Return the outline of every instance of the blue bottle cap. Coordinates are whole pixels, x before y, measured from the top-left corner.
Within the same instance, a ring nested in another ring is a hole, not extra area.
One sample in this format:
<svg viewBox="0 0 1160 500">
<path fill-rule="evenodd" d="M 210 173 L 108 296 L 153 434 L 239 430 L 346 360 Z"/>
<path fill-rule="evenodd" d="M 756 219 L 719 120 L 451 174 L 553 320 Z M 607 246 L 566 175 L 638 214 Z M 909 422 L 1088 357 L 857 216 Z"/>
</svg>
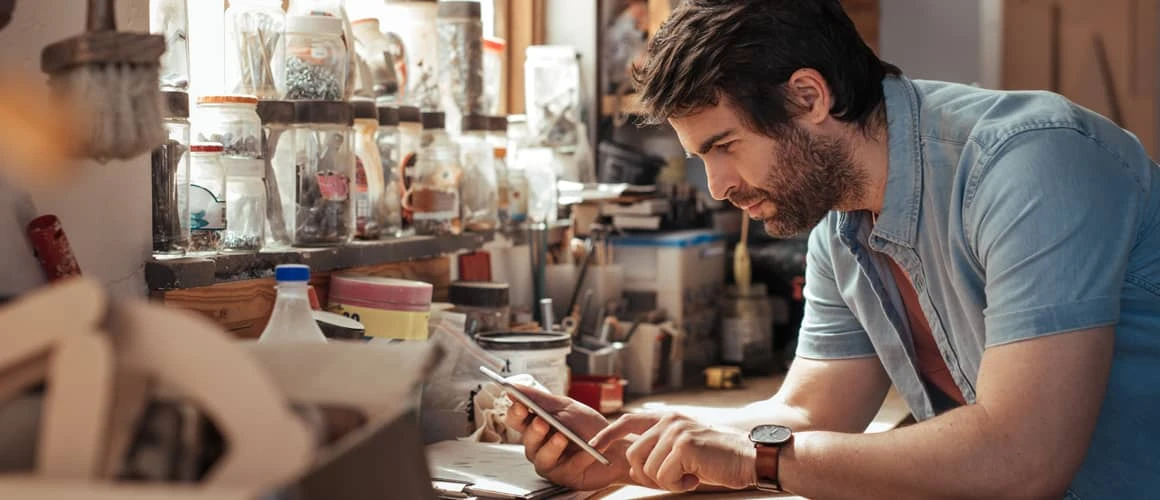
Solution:
<svg viewBox="0 0 1160 500">
<path fill-rule="evenodd" d="M 308 265 L 294 264 L 276 265 L 275 272 L 275 277 L 278 282 L 308 282 L 310 278 L 310 269 Z"/>
</svg>

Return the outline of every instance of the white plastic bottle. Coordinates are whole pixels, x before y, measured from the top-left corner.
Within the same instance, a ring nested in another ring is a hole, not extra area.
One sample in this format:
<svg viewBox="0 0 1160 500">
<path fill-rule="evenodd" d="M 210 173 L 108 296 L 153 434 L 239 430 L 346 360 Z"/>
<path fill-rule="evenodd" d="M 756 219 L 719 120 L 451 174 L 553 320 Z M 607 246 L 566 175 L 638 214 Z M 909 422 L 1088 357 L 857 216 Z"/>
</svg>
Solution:
<svg viewBox="0 0 1160 500">
<path fill-rule="evenodd" d="M 308 291 L 308 284 L 310 277 L 309 266 L 293 264 L 276 266 L 277 293 L 273 312 L 268 323 L 259 338 L 259 342 L 304 342 L 325 343 L 327 339 L 317 325 L 311 312 Z"/>
</svg>

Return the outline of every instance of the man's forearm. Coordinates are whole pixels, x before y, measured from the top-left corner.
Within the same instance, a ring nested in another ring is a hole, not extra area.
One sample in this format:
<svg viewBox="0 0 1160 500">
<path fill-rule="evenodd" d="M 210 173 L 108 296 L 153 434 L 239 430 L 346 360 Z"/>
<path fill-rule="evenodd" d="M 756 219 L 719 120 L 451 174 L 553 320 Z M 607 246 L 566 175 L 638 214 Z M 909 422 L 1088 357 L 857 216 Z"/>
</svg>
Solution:
<svg viewBox="0 0 1160 500">
<path fill-rule="evenodd" d="M 755 426 L 767 424 L 777 424 L 789 427 L 796 432 L 819 429 L 811 423 L 807 413 L 799 409 L 792 407 L 774 399 L 770 399 L 751 404 L 716 418 L 712 418 L 708 423 L 732 428 L 747 432 Z"/>
<path fill-rule="evenodd" d="M 1062 494 L 1037 481 L 1045 476 L 1045 471 L 1036 469 L 1032 451 L 1014 437 L 1001 433 L 982 407 L 975 405 L 960 408 L 932 420 L 886 433 L 868 434 L 844 434 L 828 432 L 808 432 L 795 434 L 793 441 L 782 452 L 779 463 L 779 476 L 782 486 L 793 493 L 811 498 L 1004 498 L 1011 497 L 1028 498 Z"/>
</svg>

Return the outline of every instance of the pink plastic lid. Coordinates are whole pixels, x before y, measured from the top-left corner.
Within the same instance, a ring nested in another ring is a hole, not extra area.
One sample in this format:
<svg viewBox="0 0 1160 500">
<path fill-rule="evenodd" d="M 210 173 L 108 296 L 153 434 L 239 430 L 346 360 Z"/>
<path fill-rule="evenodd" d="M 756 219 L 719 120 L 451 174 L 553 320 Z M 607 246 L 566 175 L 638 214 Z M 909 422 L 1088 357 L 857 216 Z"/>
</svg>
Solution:
<svg viewBox="0 0 1160 500">
<path fill-rule="evenodd" d="M 428 283 L 402 279 L 352 275 L 340 275 L 331 277 L 329 302 L 370 308 L 423 311 L 428 311 L 432 300 L 433 286 Z"/>
</svg>

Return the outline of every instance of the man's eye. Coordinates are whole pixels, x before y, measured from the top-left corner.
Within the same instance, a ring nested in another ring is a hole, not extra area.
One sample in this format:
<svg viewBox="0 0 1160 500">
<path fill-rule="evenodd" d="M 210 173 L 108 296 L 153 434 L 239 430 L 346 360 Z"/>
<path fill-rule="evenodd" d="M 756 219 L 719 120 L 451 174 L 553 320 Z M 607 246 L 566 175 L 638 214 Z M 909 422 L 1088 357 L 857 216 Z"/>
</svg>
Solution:
<svg viewBox="0 0 1160 500">
<path fill-rule="evenodd" d="M 714 146 L 714 149 L 720 152 L 727 153 L 730 151 L 731 147 L 735 141 L 730 141 L 725 143 L 721 143 Z"/>
</svg>

